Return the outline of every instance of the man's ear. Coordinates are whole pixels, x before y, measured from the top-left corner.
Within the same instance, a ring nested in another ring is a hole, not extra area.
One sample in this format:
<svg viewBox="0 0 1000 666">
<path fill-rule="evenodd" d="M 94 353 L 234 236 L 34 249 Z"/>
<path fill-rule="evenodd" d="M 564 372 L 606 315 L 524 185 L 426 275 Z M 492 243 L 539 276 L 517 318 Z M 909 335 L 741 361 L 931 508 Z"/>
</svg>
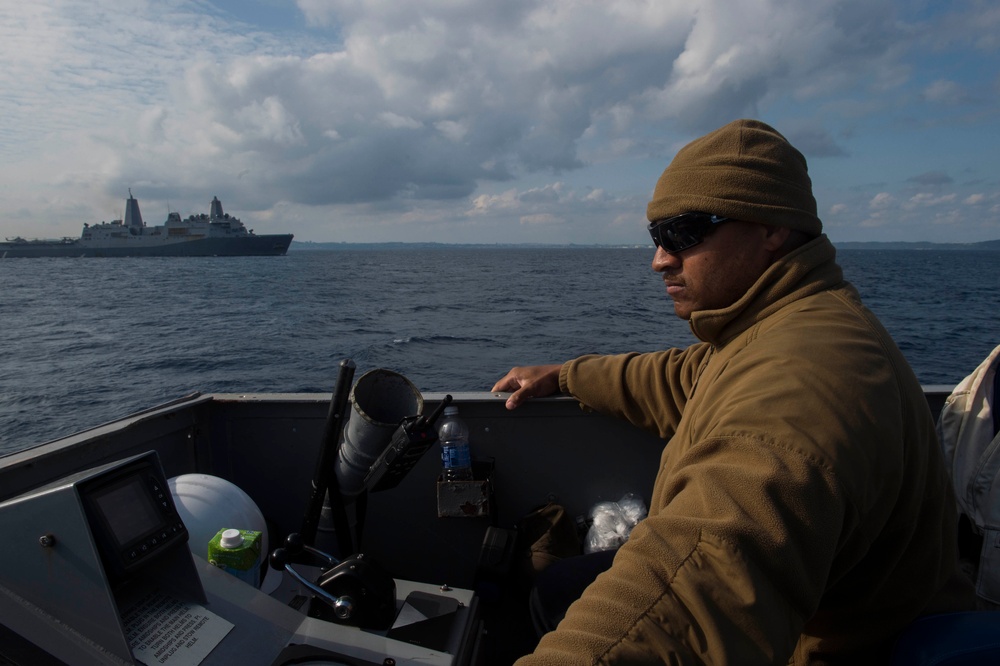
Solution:
<svg viewBox="0 0 1000 666">
<path fill-rule="evenodd" d="M 783 248 L 791 233 L 791 229 L 788 227 L 773 225 L 763 225 L 766 230 L 765 242 L 764 247 L 768 252 L 777 252 Z"/>
</svg>

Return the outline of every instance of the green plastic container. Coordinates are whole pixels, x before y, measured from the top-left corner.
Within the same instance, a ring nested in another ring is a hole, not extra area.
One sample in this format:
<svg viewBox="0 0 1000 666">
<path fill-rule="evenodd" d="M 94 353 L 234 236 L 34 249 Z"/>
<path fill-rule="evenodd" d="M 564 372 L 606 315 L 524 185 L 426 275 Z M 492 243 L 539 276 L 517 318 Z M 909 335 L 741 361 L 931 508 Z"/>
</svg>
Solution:
<svg viewBox="0 0 1000 666">
<path fill-rule="evenodd" d="M 208 558 L 209 563 L 226 571 L 255 587 L 259 586 L 261 556 L 261 549 L 262 533 L 258 531 L 231 529 L 221 529 L 210 541 L 208 545 Z"/>
</svg>

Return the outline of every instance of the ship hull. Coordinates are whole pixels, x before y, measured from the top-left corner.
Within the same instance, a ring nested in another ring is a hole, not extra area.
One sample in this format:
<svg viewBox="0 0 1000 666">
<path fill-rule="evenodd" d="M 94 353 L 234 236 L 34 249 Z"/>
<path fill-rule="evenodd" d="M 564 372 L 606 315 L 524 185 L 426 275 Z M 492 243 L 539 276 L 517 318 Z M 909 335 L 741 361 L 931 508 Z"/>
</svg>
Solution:
<svg viewBox="0 0 1000 666">
<path fill-rule="evenodd" d="M 219 256 L 285 256 L 293 238 L 292 234 L 274 234 L 237 237 L 206 238 L 190 240 L 172 240 L 152 243 L 141 237 L 122 239 L 121 244 L 87 244 L 81 241 L 44 243 L 40 242 L 14 243 L 0 243 L 0 258 L 85 257 L 196 257 Z"/>
</svg>

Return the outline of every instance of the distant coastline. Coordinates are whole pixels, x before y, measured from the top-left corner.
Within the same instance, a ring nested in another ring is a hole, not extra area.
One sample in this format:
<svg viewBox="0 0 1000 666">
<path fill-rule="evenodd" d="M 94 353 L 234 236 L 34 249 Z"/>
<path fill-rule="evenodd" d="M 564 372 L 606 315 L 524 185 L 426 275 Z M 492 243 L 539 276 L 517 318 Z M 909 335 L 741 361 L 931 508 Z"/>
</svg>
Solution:
<svg viewBox="0 0 1000 666">
<path fill-rule="evenodd" d="M 652 245 L 634 244 L 606 245 L 502 243 L 490 244 L 455 244 L 432 242 L 422 242 L 408 243 L 402 242 L 368 243 L 326 242 L 292 241 L 289 251 L 332 250 L 358 250 L 371 249 L 384 250 L 468 248 L 487 249 L 510 248 L 571 248 L 584 249 L 607 248 L 630 249 L 652 249 Z M 973 243 L 902 242 L 833 242 L 837 249 L 852 250 L 936 250 L 969 251 L 1000 251 L 1000 239 Z"/>
<path fill-rule="evenodd" d="M 839 249 L 885 250 L 947 250 L 1000 251 L 1000 240 L 993 240 L 973 243 L 945 243 L 923 242 L 835 242 L 834 245 Z"/>
</svg>

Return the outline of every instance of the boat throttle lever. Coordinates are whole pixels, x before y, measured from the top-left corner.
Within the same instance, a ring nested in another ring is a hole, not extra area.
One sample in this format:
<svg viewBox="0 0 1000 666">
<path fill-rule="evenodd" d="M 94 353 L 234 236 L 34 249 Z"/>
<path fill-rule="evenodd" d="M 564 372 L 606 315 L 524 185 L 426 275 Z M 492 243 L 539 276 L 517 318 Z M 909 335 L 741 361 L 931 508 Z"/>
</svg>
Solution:
<svg viewBox="0 0 1000 666">
<path fill-rule="evenodd" d="M 396 605 L 395 580 L 370 558 L 360 553 L 339 561 L 332 556 L 304 543 L 301 535 L 292 532 L 286 539 L 285 545 L 274 550 L 269 557 L 270 566 L 274 569 L 286 572 L 313 594 L 308 615 L 324 620 L 371 629 L 386 629 L 391 625 L 395 615 Z M 310 581 L 290 565 L 295 562 L 306 564 L 305 559 L 312 559 L 322 570 L 316 581 Z"/>
</svg>

